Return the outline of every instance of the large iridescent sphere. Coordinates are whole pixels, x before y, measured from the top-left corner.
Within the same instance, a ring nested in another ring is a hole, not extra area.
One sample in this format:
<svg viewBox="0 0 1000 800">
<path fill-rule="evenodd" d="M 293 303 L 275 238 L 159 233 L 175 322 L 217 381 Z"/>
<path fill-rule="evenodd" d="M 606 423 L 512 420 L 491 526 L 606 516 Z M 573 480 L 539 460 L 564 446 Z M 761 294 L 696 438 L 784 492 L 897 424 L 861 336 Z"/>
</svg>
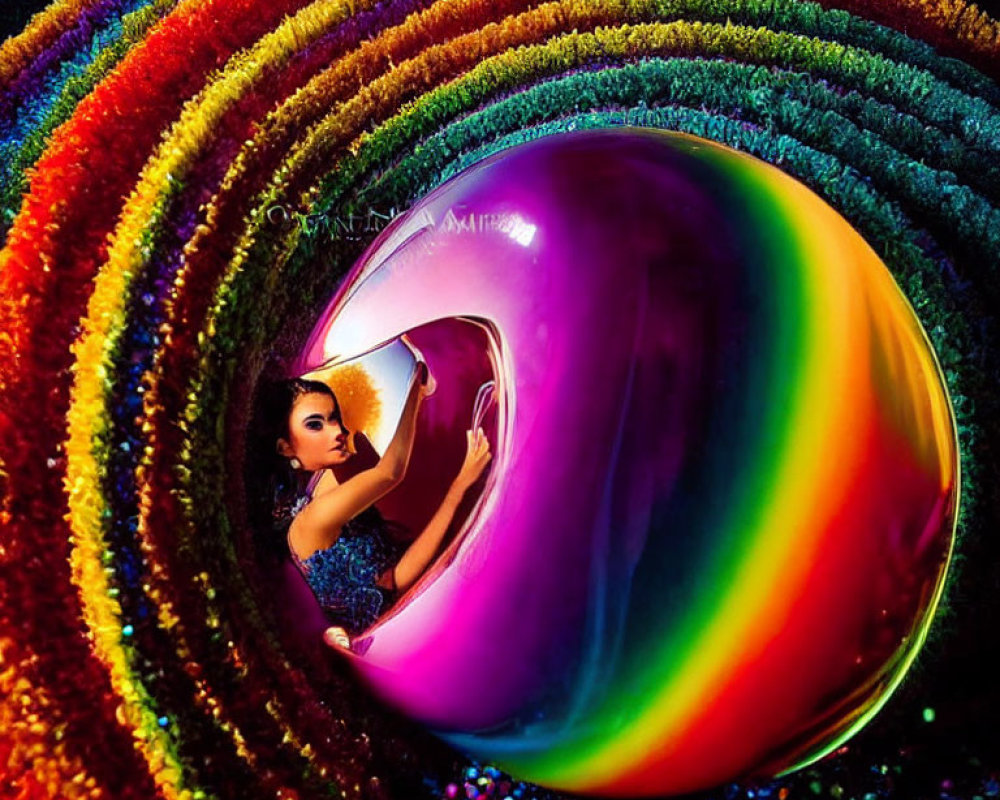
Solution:
<svg viewBox="0 0 1000 800">
<path fill-rule="evenodd" d="M 954 535 L 959 483 L 955 424 L 940 370 L 926 336 L 885 266 L 849 224 L 807 188 L 770 165 L 718 145 L 683 135 L 622 128 L 548 136 L 487 158 L 436 189 L 383 232 L 344 281 L 301 356 L 301 372 L 352 361 L 407 333 L 438 379 L 438 391 L 425 401 L 409 476 L 383 509 L 417 530 L 433 511 L 458 467 L 479 388 L 493 380 L 495 404 L 484 418 L 495 451 L 491 469 L 440 558 L 417 585 L 354 644 L 354 667 L 376 693 L 460 747 L 539 784 L 603 796 L 673 794 L 797 768 L 832 750 L 871 718 L 897 686 L 924 640 L 942 589 Z M 380 399 L 389 427 L 399 396 Z"/>
</svg>

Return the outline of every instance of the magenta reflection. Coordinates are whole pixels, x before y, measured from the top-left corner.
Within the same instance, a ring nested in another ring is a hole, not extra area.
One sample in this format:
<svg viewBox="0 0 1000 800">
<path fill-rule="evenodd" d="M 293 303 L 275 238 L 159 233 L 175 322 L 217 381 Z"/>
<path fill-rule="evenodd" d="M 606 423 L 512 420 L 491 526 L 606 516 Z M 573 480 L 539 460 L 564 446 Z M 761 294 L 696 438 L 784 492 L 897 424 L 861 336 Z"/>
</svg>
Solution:
<svg viewBox="0 0 1000 800">
<path fill-rule="evenodd" d="M 378 504 L 383 514 L 413 532 L 427 523 L 462 458 L 463 433 L 481 413 L 494 458 L 483 482 L 469 495 L 434 563 L 386 614 L 352 641 L 348 658 L 375 692 L 471 752 L 498 760 L 522 778 L 577 791 L 615 795 L 689 792 L 747 774 L 772 774 L 818 758 L 867 721 L 898 683 L 926 635 L 950 554 L 959 491 L 954 424 L 937 362 L 915 317 L 881 262 L 844 220 L 804 187 L 772 167 L 723 147 L 681 135 L 625 129 L 549 136 L 486 159 L 434 191 L 384 231 L 347 277 L 301 353 L 299 374 L 361 368 L 337 390 L 368 420 L 375 455 L 400 420 L 405 371 L 374 363 L 405 334 L 426 361 L 438 384 L 418 417 L 412 458 L 403 482 Z"/>
</svg>

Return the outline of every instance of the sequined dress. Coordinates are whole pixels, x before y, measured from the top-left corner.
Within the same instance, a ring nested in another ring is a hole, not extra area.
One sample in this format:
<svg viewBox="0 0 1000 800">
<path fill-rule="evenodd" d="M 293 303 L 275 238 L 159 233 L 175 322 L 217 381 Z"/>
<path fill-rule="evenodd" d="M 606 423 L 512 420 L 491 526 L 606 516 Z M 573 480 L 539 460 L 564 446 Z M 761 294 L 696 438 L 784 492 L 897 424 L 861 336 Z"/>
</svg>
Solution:
<svg viewBox="0 0 1000 800">
<path fill-rule="evenodd" d="M 366 629 L 389 607 L 395 598 L 395 592 L 377 585 L 380 577 L 397 563 L 404 549 L 389 538 L 384 518 L 373 506 L 345 523 L 336 541 L 328 547 L 315 552 L 302 561 L 288 542 L 292 558 L 320 603 L 331 625 L 340 625 L 353 637 Z M 306 493 L 293 508 L 293 517 L 310 501 L 316 481 L 311 481 Z"/>
</svg>

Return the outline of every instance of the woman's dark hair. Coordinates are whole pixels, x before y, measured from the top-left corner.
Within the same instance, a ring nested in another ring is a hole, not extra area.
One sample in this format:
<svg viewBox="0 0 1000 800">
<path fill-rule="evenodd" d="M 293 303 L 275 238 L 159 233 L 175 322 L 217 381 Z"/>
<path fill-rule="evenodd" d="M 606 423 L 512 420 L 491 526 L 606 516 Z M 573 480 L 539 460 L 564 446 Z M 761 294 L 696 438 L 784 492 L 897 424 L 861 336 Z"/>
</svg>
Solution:
<svg viewBox="0 0 1000 800">
<path fill-rule="evenodd" d="M 259 401 L 258 406 L 261 412 L 261 422 L 266 424 L 275 443 L 278 438 L 289 438 L 288 420 L 295 402 L 301 396 L 314 393 L 324 394 L 330 397 L 339 411 L 339 405 L 332 389 L 324 382 L 299 378 L 292 378 L 263 384 L 258 394 Z"/>
<path fill-rule="evenodd" d="M 263 381 L 258 385 L 250 427 L 247 437 L 246 480 L 251 519 L 254 529 L 260 532 L 259 543 L 264 551 L 272 556 L 283 557 L 287 551 L 283 537 L 294 515 L 294 508 L 300 496 L 299 481 L 287 458 L 277 453 L 277 442 L 279 438 L 289 439 L 289 418 L 296 400 L 303 395 L 315 393 L 328 395 L 333 400 L 339 413 L 339 404 L 333 390 L 326 383 L 300 378 Z"/>
</svg>

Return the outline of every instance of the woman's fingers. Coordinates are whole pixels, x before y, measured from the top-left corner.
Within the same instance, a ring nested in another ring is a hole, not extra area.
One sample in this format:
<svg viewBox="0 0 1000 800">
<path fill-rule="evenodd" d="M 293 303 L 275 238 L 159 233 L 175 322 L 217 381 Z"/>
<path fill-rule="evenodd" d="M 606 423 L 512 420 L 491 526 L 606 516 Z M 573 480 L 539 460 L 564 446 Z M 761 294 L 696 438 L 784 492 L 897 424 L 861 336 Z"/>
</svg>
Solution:
<svg viewBox="0 0 1000 800">
<path fill-rule="evenodd" d="M 477 431 L 466 430 L 467 444 L 467 450 L 470 456 L 480 457 L 489 451 L 489 441 L 481 427 L 475 430 Z"/>
<path fill-rule="evenodd" d="M 456 479 L 463 490 L 475 483 L 485 470 L 491 458 L 489 447 L 489 441 L 483 429 L 480 427 L 466 430 L 467 450 L 463 464 Z"/>
<path fill-rule="evenodd" d="M 324 642 L 331 647 L 337 648 L 350 649 L 350 639 L 345 629 L 339 626 L 331 626 L 324 631 L 323 638 Z"/>
</svg>

